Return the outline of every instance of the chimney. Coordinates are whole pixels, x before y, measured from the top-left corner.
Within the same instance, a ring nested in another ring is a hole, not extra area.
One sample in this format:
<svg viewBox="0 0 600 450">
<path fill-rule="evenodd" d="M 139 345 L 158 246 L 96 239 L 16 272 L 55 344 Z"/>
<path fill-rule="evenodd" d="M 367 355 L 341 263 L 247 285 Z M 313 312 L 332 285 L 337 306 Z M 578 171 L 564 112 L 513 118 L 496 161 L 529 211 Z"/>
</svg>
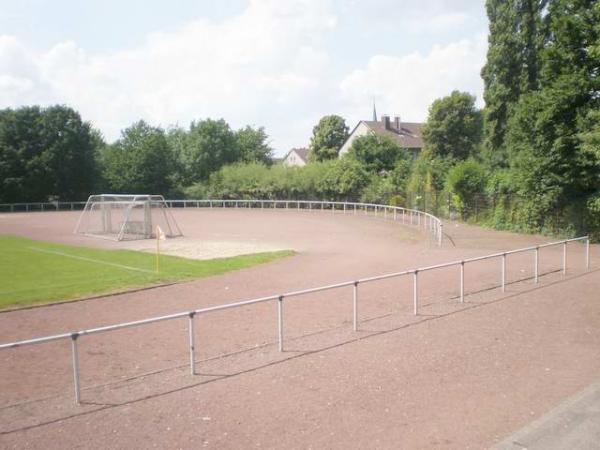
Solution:
<svg viewBox="0 0 600 450">
<path fill-rule="evenodd" d="M 401 133 L 401 125 L 402 125 L 400 116 L 396 116 L 394 117 L 395 127 L 398 133 Z"/>
<path fill-rule="evenodd" d="M 384 128 L 387 130 L 390 129 L 390 119 L 389 115 L 382 115 L 382 123 L 384 124 Z"/>
</svg>

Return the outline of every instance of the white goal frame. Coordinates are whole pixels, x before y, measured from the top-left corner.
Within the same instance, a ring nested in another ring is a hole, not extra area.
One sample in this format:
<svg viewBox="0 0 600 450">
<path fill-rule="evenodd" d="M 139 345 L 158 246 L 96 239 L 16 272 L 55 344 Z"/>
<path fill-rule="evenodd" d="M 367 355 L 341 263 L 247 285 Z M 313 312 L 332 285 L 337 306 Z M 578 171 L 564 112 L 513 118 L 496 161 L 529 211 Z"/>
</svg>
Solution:
<svg viewBox="0 0 600 450">
<path fill-rule="evenodd" d="M 96 194 L 89 197 L 76 225 L 74 233 L 79 234 L 118 241 L 126 240 L 149 239 L 156 237 L 156 226 L 160 226 L 167 238 L 182 236 L 181 231 L 172 215 L 169 207 L 162 195 L 138 194 Z"/>
</svg>

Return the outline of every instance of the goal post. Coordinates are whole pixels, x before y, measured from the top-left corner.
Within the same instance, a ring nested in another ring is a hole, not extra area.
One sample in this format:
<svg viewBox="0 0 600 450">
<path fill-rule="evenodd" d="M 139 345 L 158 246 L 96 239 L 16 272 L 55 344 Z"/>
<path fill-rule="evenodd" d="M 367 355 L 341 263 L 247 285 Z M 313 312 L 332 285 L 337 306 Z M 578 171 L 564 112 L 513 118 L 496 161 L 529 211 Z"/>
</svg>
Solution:
<svg viewBox="0 0 600 450">
<path fill-rule="evenodd" d="M 147 239 L 154 238 L 156 227 L 160 226 L 166 237 L 175 237 L 183 235 L 172 215 L 170 209 L 162 195 L 107 194 L 97 194 L 89 197 L 76 225 L 74 233 L 120 241 L 125 240 Z"/>
</svg>

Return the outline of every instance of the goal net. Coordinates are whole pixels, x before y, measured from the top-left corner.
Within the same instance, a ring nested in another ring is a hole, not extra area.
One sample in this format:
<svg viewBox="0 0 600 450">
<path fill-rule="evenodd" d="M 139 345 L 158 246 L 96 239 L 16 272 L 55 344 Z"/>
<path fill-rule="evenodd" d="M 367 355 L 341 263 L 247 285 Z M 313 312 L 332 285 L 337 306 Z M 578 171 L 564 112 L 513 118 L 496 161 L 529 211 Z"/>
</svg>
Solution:
<svg viewBox="0 0 600 450">
<path fill-rule="evenodd" d="M 121 241 L 123 240 L 147 239 L 156 237 L 156 227 L 159 226 L 167 237 L 183 236 L 171 213 L 163 196 L 159 195 L 138 195 L 102 194 L 90 196 L 81 214 L 74 233 Z"/>
</svg>

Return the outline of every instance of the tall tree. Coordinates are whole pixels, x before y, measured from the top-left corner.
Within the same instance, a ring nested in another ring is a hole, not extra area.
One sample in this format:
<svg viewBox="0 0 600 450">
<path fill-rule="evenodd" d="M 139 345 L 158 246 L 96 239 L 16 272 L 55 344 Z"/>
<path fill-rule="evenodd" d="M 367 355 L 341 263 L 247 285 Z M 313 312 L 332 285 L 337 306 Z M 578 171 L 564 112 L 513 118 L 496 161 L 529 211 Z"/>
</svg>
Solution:
<svg viewBox="0 0 600 450">
<path fill-rule="evenodd" d="M 104 176 L 111 190 L 120 193 L 158 194 L 167 195 L 172 186 L 173 158 L 166 139 L 164 131 L 160 128 L 150 126 L 145 121 L 139 121 L 122 131 L 120 139 L 105 149 L 101 158 L 104 171 Z"/>
<path fill-rule="evenodd" d="M 597 156 L 588 148 L 594 134 L 594 118 L 600 110 L 600 81 L 597 74 L 600 63 L 600 54 L 593 52 L 600 39 L 600 4 L 593 0 L 554 0 L 549 2 L 547 15 L 548 33 L 544 47 L 540 53 L 541 68 L 539 89 L 522 97 L 509 124 L 507 139 L 515 188 L 523 197 L 523 209 L 528 215 L 522 219 L 533 227 L 562 227 L 581 228 L 581 210 L 576 218 L 569 212 L 575 204 L 582 210 L 581 203 L 585 198 L 600 189 L 600 167 Z"/>
<path fill-rule="evenodd" d="M 448 96 L 434 101 L 430 107 L 427 121 L 423 128 L 422 135 L 427 149 L 433 157 L 448 157 L 458 160 L 463 160 L 477 153 L 480 145 L 482 130 L 482 113 L 475 106 L 475 97 L 467 93 L 454 91 Z"/>
<path fill-rule="evenodd" d="M 96 151 L 101 142 L 98 134 L 89 123 L 83 121 L 77 112 L 67 106 L 54 106 L 43 109 L 37 106 L 20 108 L 15 110 L 7 109 L 0 111 L 0 201 L 11 202 L 25 201 L 72 200 L 84 199 L 92 192 L 97 182 L 99 174 L 96 163 Z"/>
<path fill-rule="evenodd" d="M 539 69 L 539 50 L 543 42 L 543 34 L 539 32 L 542 25 L 542 12 L 548 0 L 486 0 L 486 7 L 489 23 L 489 30 L 487 60 L 482 70 L 482 77 L 484 81 L 484 98 L 486 106 L 484 114 L 484 154 L 491 167 L 506 167 L 507 163 L 505 140 L 508 122 L 521 95 L 537 88 Z"/>
<path fill-rule="evenodd" d="M 329 115 L 321 118 L 317 125 L 313 129 L 313 133 L 309 148 L 309 158 L 313 161 L 322 161 L 337 158 L 341 147 L 348 137 L 349 128 L 342 117 L 335 115 Z"/>
</svg>

